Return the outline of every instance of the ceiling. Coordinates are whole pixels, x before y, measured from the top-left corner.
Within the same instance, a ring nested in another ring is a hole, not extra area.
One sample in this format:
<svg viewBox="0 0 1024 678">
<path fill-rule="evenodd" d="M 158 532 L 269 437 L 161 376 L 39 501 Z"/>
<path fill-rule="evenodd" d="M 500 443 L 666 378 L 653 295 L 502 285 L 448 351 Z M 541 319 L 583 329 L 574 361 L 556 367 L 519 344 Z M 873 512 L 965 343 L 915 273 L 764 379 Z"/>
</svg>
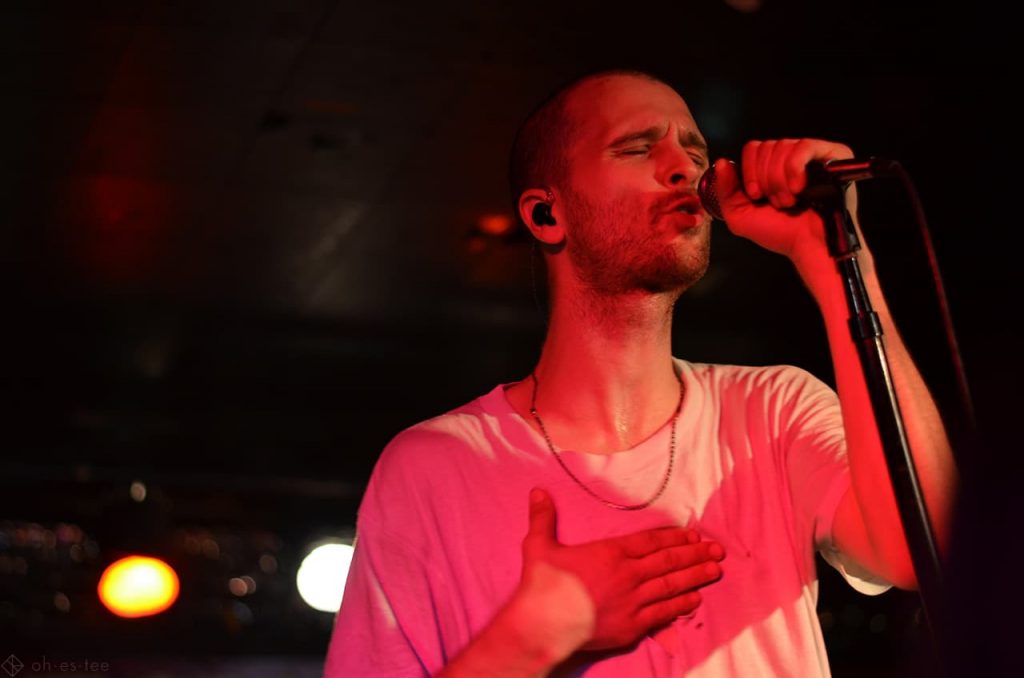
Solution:
<svg viewBox="0 0 1024 678">
<path fill-rule="evenodd" d="M 999 318 L 1012 266 L 1001 268 L 987 227 L 997 223 L 994 203 L 966 199 L 996 185 L 990 173 L 973 171 L 996 159 L 1001 106 L 986 82 L 1002 77 L 993 20 L 976 5 L 946 8 L 882 2 L 656 2 L 643 4 L 438 2 L 99 0 L 92 2 L 8 2 L 0 6 L 0 126 L 4 150 L 0 167 L 0 260 L 4 285 L 5 516 L 56 521 L 82 510 L 81 487 L 116 487 L 139 476 L 165 486 L 194 521 L 284 523 L 274 507 L 303 507 L 285 515 L 336 526 L 350 524 L 363 484 L 381 448 L 398 430 L 527 373 L 544 333 L 525 239 L 482 236 L 476 226 L 483 215 L 509 212 L 504 171 L 509 143 L 519 122 L 543 96 L 571 77 L 602 67 L 649 69 L 674 84 L 688 101 L 716 155 L 735 156 L 745 139 L 810 135 L 847 141 L 861 154 L 896 158 L 908 168 L 924 200 L 980 407 L 1000 402 L 999 349 L 1012 343 Z M 675 353 L 691 360 L 799 364 L 828 379 L 828 356 L 815 308 L 787 264 L 718 228 L 714 236 L 712 271 L 678 306 Z M 955 389 L 922 248 L 898 186 L 863 186 L 864 229 L 879 262 L 899 322 L 946 409 L 956 416 Z M 236 501 L 193 508 L 205 489 L 220 488 Z"/>
</svg>

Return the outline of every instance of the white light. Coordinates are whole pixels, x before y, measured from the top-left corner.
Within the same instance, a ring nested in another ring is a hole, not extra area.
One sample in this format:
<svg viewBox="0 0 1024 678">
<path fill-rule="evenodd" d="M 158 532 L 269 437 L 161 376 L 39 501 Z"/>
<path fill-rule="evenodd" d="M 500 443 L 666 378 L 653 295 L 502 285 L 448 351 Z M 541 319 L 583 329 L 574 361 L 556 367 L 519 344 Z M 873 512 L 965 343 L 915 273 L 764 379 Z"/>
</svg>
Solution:
<svg viewBox="0 0 1024 678">
<path fill-rule="evenodd" d="M 321 611 L 334 613 L 339 609 L 353 552 L 353 546 L 339 543 L 328 543 L 315 548 L 305 557 L 300 566 L 296 578 L 297 588 L 304 601 L 313 608 Z"/>
</svg>

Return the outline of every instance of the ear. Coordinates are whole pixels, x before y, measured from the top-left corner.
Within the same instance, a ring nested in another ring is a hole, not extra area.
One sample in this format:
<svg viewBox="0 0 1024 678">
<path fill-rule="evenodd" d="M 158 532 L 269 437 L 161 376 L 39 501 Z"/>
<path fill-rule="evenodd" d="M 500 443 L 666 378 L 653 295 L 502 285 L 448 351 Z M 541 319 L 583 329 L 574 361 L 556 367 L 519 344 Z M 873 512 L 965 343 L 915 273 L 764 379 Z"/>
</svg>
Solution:
<svg viewBox="0 0 1024 678">
<path fill-rule="evenodd" d="M 534 238 L 547 245 L 557 245 L 565 240 L 565 231 L 557 201 L 550 198 L 551 193 L 548 189 L 540 188 L 531 188 L 521 194 L 518 204 L 520 218 L 530 231 Z M 537 223 L 534 218 L 535 207 L 545 202 L 550 208 L 550 212 L 555 224 L 547 224 Z"/>
</svg>

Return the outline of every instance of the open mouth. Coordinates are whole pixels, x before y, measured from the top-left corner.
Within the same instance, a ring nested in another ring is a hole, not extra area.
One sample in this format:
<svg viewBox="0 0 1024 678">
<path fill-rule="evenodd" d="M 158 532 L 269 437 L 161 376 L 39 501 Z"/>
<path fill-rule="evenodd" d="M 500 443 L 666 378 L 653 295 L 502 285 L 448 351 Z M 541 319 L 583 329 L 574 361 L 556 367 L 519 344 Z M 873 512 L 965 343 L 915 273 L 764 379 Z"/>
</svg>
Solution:
<svg viewBox="0 0 1024 678">
<path fill-rule="evenodd" d="M 669 206 L 668 212 L 681 213 L 696 216 L 700 216 L 703 212 L 699 199 L 695 196 L 687 196 L 676 201 Z"/>
</svg>

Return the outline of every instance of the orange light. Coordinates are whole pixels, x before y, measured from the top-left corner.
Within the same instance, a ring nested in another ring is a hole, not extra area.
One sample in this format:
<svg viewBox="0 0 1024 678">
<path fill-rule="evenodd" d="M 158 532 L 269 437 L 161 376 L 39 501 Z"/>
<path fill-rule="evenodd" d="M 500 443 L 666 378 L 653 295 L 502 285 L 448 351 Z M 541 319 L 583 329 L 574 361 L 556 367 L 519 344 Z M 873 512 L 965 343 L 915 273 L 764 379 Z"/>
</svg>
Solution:
<svg viewBox="0 0 1024 678">
<path fill-rule="evenodd" d="M 103 572 L 98 585 L 98 595 L 105 606 L 114 614 L 122 617 L 133 618 L 155 615 L 169 608 L 177 599 L 179 592 L 179 579 L 171 567 L 159 559 L 140 556 L 129 556 L 113 563 Z"/>
<path fill-rule="evenodd" d="M 478 226 L 481 232 L 493 236 L 502 236 L 508 233 L 513 229 L 515 225 L 511 217 L 506 214 L 495 213 L 481 216 L 478 222 Z"/>
</svg>

